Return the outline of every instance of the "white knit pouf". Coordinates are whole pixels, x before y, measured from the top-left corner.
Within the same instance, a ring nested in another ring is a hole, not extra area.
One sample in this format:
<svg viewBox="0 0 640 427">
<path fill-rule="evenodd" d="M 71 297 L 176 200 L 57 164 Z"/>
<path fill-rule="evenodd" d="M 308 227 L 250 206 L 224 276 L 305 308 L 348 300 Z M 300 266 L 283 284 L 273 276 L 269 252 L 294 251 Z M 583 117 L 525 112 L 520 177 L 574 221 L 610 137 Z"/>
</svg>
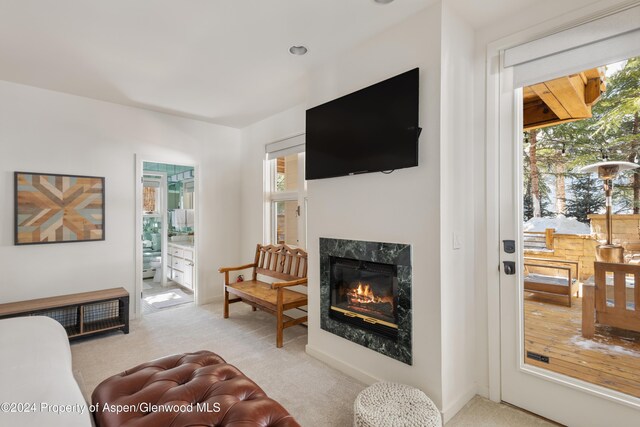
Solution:
<svg viewBox="0 0 640 427">
<path fill-rule="evenodd" d="M 381 382 L 372 385 L 361 392 L 357 397 L 354 403 L 354 427 L 442 427 L 441 414 L 435 405 L 424 392 L 404 384 Z"/>
</svg>

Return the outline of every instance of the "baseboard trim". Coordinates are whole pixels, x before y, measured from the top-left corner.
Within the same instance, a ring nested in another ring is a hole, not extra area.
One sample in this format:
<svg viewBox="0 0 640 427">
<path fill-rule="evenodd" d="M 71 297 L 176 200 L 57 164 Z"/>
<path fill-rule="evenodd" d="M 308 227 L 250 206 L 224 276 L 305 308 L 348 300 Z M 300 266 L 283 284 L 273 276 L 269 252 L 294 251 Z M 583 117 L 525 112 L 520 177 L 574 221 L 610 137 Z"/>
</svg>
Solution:
<svg viewBox="0 0 640 427">
<path fill-rule="evenodd" d="M 478 386 L 477 390 L 477 394 L 485 398 L 490 399 L 489 390 L 488 386 Z"/>
<path fill-rule="evenodd" d="M 478 387 L 475 385 L 473 385 L 464 393 L 460 396 L 454 402 L 443 409 L 442 414 L 443 420 L 443 424 L 445 424 L 459 412 L 478 392 Z"/>
<path fill-rule="evenodd" d="M 343 362 L 324 352 L 307 344 L 305 348 L 306 353 L 313 357 L 342 372 L 368 385 L 370 385 L 382 381 L 382 380 L 363 371 L 350 364 Z"/>
</svg>

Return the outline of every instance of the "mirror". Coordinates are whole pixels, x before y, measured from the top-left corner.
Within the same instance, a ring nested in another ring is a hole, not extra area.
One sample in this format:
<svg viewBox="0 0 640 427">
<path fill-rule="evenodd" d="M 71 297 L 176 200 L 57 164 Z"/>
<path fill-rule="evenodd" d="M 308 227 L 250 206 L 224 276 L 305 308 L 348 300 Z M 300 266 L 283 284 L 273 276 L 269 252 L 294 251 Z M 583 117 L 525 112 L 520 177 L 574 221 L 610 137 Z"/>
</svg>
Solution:
<svg viewBox="0 0 640 427">
<path fill-rule="evenodd" d="M 182 204 L 184 209 L 194 209 L 194 179 L 189 179 L 191 180 L 186 180 L 182 182 L 183 187 L 182 190 Z"/>
</svg>

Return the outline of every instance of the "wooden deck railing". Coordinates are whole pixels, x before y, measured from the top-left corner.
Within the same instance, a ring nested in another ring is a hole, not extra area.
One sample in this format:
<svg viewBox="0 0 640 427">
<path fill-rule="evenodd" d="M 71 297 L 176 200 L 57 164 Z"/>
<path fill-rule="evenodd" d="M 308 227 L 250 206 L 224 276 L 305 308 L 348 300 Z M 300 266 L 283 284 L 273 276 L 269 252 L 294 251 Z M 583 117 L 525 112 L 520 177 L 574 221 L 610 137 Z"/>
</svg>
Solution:
<svg viewBox="0 0 640 427">
<path fill-rule="evenodd" d="M 545 250 L 553 250 L 554 246 L 554 235 L 555 229 L 547 229 L 542 232 L 526 231 L 523 233 L 524 237 L 524 249 Z"/>
</svg>

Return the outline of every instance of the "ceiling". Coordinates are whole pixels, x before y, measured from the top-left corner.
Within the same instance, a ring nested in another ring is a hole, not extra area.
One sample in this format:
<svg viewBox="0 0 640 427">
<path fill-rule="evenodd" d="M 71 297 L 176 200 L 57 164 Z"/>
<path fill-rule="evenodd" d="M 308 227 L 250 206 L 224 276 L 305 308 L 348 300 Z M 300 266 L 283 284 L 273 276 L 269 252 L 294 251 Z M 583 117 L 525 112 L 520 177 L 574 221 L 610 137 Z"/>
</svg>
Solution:
<svg viewBox="0 0 640 427">
<path fill-rule="evenodd" d="M 418 12 L 437 0 L 397 0 L 384 6 L 369 0 L 0 0 L 0 79 L 38 87 L 182 116 L 234 127 L 242 127 L 303 102 L 306 98 L 306 79 L 310 69 Z M 475 28 L 485 27 L 535 4 L 538 0 L 444 0 Z M 291 55 L 288 50 L 291 45 L 307 45 L 310 53 L 301 57 Z"/>
<path fill-rule="evenodd" d="M 57 91 L 184 116 L 235 127 L 241 127 L 300 103 L 305 100 L 305 79 L 309 68 L 361 42 L 429 5 L 434 0 L 401 0 L 382 6 L 371 0 L 55 0 L 0 0 L 0 79 Z M 293 56 L 287 50 L 294 44 L 306 45 L 310 52 L 304 57 Z"/>
<path fill-rule="evenodd" d="M 465 20 L 476 29 L 481 28 L 500 21 L 504 18 L 512 15 L 528 7 L 542 3 L 542 0 L 444 0 L 452 5 Z"/>
</svg>

